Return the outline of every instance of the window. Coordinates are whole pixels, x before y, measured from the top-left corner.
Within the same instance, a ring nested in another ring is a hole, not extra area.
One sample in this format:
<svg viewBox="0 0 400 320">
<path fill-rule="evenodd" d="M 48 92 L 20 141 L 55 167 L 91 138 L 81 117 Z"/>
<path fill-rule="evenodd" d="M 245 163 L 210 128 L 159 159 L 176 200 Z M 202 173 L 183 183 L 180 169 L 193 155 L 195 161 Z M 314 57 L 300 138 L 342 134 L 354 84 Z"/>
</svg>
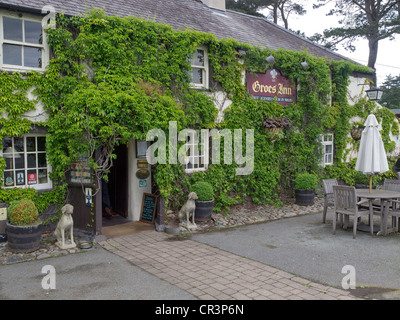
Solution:
<svg viewBox="0 0 400 320">
<path fill-rule="evenodd" d="M 48 50 L 46 50 L 45 38 L 43 32 L 41 18 L 30 17 L 30 18 L 25 17 L 21 18 L 17 16 L 1 15 L 0 18 L 1 51 L 1 64 L 3 69 L 34 70 L 41 70 L 44 68 L 47 61 Z"/>
<path fill-rule="evenodd" d="M 333 141 L 333 134 L 325 134 L 321 135 L 321 141 L 323 148 L 323 159 L 322 164 L 324 168 L 327 165 L 333 165 L 333 146 L 334 148 Z"/>
<path fill-rule="evenodd" d="M 203 46 L 196 49 L 191 58 L 191 65 L 192 69 L 190 73 L 191 80 L 191 84 L 193 88 L 208 88 L 208 55 L 206 50 Z"/>
<path fill-rule="evenodd" d="M 51 182 L 48 176 L 49 171 L 49 167 L 47 163 L 46 152 L 46 137 L 43 135 L 38 135 L 36 136 L 26 136 L 19 138 L 14 138 L 8 137 L 3 139 L 3 146 L 2 155 L 6 163 L 6 167 L 4 171 L 4 187 L 33 187 L 37 189 L 44 189 L 52 187 Z"/>
<path fill-rule="evenodd" d="M 192 131 L 188 133 L 186 144 L 186 151 L 187 149 L 186 155 L 183 160 L 186 174 L 187 173 L 204 170 L 207 169 L 209 159 L 208 155 L 209 145 L 208 136 L 203 142 L 201 138 L 200 140 L 196 131 Z"/>
</svg>

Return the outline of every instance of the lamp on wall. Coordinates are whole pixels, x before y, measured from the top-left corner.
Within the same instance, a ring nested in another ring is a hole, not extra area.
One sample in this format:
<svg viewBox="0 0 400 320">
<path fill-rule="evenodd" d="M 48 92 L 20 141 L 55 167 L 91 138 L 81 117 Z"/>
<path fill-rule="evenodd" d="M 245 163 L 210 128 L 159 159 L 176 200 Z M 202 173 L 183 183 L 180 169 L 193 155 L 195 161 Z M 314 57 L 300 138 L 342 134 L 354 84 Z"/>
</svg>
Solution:
<svg viewBox="0 0 400 320">
<path fill-rule="evenodd" d="M 367 97 L 368 95 L 369 100 L 376 101 L 381 99 L 383 92 L 384 91 L 378 88 L 374 88 L 366 91 Z"/>
<path fill-rule="evenodd" d="M 266 61 L 270 64 L 274 64 L 275 60 L 275 59 L 272 54 L 266 58 Z"/>
<path fill-rule="evenodd" d="M 304 70 L 306 70 L 308 67 L 308 63 L 306 61 L 306 57 L 305 59 L 301 64 Z"/>
</svg>

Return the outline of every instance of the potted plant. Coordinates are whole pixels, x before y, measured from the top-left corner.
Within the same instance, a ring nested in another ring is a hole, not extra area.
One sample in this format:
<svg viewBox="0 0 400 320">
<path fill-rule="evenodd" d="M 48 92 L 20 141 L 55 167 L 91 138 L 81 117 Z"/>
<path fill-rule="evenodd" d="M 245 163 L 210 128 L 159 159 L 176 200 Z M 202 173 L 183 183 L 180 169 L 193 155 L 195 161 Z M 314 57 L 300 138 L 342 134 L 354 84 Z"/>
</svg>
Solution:
<svg viewBox="0 0 400 320">
<path fill-rule="evenodd" d="M 6 230 L 8 242 L 8 249 L 13 252 L 21 252 L 25 253 L 34 251 L 39 248 L 42 228 L 42 221 L 37 217 L 39 216 L 38 211 L 33 201 L 26 199 L 20 199 L 22 200 L 12 201 L 8 209 L 8 218 L 9 220 L 6 225 Z"/>
<path fill-rule="evenodd" d="M 214 203 L 214 192 L 211 184 L 207 182 L 200 182 L 202 181 L 194 183 L 191 187 L 191 192 L 196 192 L 198 199 L 194 201 L 196 202 L 195 217 L 195 221 L 207 221 L 211 219 L 211 215 L 213 211 Z"/>
<path fill-rule="evenodd" d="M 301 205 L 305 205 L 305 206 L 314 204 L 314 200 L 315 190 L 317 186 L 318 182 L 317 175 L 308 173 L 298 174 L 294 182 L 295 184 L 295 192 L 296 204 Z"/>
</svg>

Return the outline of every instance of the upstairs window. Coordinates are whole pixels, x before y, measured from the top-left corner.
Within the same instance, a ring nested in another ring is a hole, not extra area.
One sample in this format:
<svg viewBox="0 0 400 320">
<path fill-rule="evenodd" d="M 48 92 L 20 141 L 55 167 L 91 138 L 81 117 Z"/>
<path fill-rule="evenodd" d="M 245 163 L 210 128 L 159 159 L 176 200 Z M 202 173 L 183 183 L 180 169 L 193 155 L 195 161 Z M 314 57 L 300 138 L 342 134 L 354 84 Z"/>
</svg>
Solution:
<svg viewBox="0 0 400 320">
<path fill-rule="evenodd" d="M 206 48 L 202 47 L 198 47 L 195 51 L 190 59 L 192 68 L 190 72 L 191 82 L 191 86 L 194 88 L 201 88 L 208 89 L 208 56 Z"/>
<path fill-rule="evenodd" d="M 327 165 L 333 165 L 333 156 L 334 144 L 333 134 L 325 134 L 321 135 L 321 142 L 323 149 L 323 153 L 322 166 L 324 167 Z"/>
<path fill-rule="evenodd" d="M 47 60 L 45 56 L 47 53 L 41 20 L 39 18 L 35 19 L 22 18 L 3 15 L 0 20 L 1 24 L 0 32 L 1 38 L 1 61 L 3 69 L 34 70 L 43 70 Z"/>
</svg>

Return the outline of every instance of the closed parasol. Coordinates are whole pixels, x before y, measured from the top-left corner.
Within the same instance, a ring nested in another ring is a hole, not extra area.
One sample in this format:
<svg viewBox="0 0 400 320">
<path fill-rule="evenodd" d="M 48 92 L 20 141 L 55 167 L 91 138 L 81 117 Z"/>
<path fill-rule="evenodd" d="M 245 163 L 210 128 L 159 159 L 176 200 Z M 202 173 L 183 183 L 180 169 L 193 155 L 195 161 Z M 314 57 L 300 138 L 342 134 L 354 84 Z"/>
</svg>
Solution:
<svg viewBox="0 0 400 320">
<path fill-rule="evenodd" d="M 364 124 L 365 128 L 362 133 L 358 155 L 355 170 L 363 172 L 366 175 L 370 176 L 369 186 L 369 190 L 371 193 L 372 185 L 372 175 L 379 174 L 385 172 L 389 170 L 386 154 L 381 136 L 378 127 L 378 122 L 374 114 L 370 114 Z"/>
</svg>

